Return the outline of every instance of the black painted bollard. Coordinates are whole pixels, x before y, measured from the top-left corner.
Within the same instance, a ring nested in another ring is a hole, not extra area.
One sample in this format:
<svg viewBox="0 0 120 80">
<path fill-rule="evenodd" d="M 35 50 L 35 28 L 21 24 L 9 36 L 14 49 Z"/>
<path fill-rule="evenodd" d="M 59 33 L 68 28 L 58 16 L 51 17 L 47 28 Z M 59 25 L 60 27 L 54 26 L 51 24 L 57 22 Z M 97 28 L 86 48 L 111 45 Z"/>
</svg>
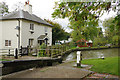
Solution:
<svg viewBox="0 0 120 80">
<path fill-rule="evenodd" d="M 18 59 L 18 51 L 16 47 L 14 54 L 15 59 Z"/>
</svg>

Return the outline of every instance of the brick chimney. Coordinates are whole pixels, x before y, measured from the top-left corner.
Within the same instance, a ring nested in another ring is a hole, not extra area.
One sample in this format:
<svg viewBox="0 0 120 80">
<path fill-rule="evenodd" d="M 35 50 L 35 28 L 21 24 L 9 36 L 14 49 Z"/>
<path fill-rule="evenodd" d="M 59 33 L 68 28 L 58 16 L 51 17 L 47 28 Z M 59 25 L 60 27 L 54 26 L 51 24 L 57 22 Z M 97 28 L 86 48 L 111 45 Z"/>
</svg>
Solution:
<svg viewBox="0 0 120 80">
<path fill-rule="evenodd" d="M 26 2 L 25 1 L 24 10 L 25 11 L 26 11 L 30 13 L 31 15 L 32 13 L 32 5 L 29 4 L 29 0 Z"/>
</svg>

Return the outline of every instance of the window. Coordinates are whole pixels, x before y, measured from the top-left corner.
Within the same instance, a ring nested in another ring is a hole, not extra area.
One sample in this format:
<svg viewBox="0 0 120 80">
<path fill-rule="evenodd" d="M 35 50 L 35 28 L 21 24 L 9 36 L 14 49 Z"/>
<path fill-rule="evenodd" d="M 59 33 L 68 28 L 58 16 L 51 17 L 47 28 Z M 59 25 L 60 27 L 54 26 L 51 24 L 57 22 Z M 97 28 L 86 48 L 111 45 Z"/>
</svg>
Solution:
<svg viewBox="0 0 120 80">
<path fill-rule="evenodd" d="M 44 27 L 45 31 L 45 33 L 47 33 L 48 27 Z"/>
<path fill-rule="evenodd" d="M 34 30 L 34 24 L 30 24 L 30 30 Z"/>
<path fill-rule="evenodd" d="M 33 46 L 33 43 L 34 39 L 29 39 L 29 45 L 32 46 Z"/>
<path fill-rule="evenodd" d="M 11 40 L 5 40 L 5 46 L 11 46 Z"/>
</svg>

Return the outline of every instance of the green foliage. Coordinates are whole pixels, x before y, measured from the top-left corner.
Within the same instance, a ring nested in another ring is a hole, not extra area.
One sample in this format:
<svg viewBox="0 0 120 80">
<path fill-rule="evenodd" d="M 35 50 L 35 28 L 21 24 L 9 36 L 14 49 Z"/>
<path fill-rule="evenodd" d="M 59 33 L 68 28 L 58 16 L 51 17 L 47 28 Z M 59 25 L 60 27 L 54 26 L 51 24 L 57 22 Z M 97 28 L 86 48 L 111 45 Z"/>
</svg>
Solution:
<svg viewBox="0 0 120 80">
<path fill-rule="evenodd" d="M 46 21 L 54 26 L 52 29 L 52 42 L 54 45 L 56 41 L 65 40 L 67 40 L 70 36 L 70 34 L 64 31 L 66 30 L 62 29 L 62 26 L 59 24 L 55 22 L 53 22 L 49 20 L 44 19 L 46 20 Z"/>
<path fill-rule="evenodd" d="M 39 52 L 37 57 L 45 57 L 46 55 L 44 50 L 40 50 L 40 52 Z"/>
<path fill-rule="evenodd" d="M 114 21 L 112 21 L 116 23 L 116 25 L 117 33 L 115 33 L 119 36 L 118 39 L 118 45 L 120 45 L 120 14 L 116 16 Z M 120 2 L 119 5 L 120 7 Z"/>
<path fill-rule="evenodd" d="M 0 59 L 0 61 L 10 61 L 12 60 L 4 59 Z"/>
<path fill-rule="evenodd" d="M 112 17 L 108 19 L 103 22 L 103 26 L 106 28 L 105 31 L 105 36 L 108 41 L 108 43 L 110 43 L 114 45 L 118 45 L 118 44 L 120 37 L 120 29 L 119 18 L 120 16 L 115 16 L 117 17 L 113 18 Z"/>
<path fill-rule="evenodd" d="M 76 42 L 72 41 L 69 43 L 70 49 L 74 48 L 78 47 L 77 46 Z"/>
<path fill-rule="evenodd" d="M 105 9 L 105 11 L 109 11 L 111 7 L 111 2 L 103 2 L 105 3 L 101 2 L 102 3 L 98 2 L 63 2 L 59 3 L 56 3 L 56 5 L 54 9 L 55 9 L 52 15 L 53 18 L 67 18 L 65 17 L 69 18 L 70 24 L 69 22 L 70 26 L 69 27 L 74 30 L 73 31 L 71 34 L 72 37 L 74 41 L 75 41 L 79 40 L 83 38 L 87 40 L 92 40 L 96 37 L 97 37 L 99 33 L 99 29 L 97 28 L 98 24 L 99 17 L 103 15 L 101 14 L 103 14 Z"/>
<path fill-rule="evenodd" d="M 42 43 L 42 45 L 40 45 L 39 49 L 40 47 L 40 51 L 39 51 L 37 56 L 40 57 L 45 57 L 46 56 L 45 51 L 46 47 L 45 43 Z M 43 49 L 45 50 L 42 50 Z"/>
<path fill-rule="evenodd" d="M 106 46 L 104 45 L 108 43 L 108 39 L 107 41 L 104 37 L 97 37 L 95 38 L 94 38 L 93 42 L 93 46 Z"/>
<path fill-rule="evenodd" d="M 40 49 L 46 49 L 46 44 L 44 43 L 43 42 L 41 46 L 40 44 Z"/>
<path fill-rule="evenodd" d="M 118 41 L 120 37 L 120 36 L 116 35 L 112 37 L 112 40 L 115 45 L 118 45 Z"/>
<path fill-rule="evenodd" d="M 2 16 L 7 13 L 9 13 L 8 8 L 8 4 L 7 6 L 5 2 L 0 2 L 0 15 L 2 15 Z"/>
<path fill-rule="evenodd" d="M 82 64 L 87 64 L 92 65 L 94 66 L 90 69 L 93 71 L 100 73 L 107 73 L 115 75 L 119 75 L 120 76 L 120 74 L 117 72 L 119 72 L 118 69 L 118 57 L 111 57 L 109 58 L 105 58 L 104 60 L 102 59 L 92 59 L 84 60 L 83 59 Z"/>
</svg>

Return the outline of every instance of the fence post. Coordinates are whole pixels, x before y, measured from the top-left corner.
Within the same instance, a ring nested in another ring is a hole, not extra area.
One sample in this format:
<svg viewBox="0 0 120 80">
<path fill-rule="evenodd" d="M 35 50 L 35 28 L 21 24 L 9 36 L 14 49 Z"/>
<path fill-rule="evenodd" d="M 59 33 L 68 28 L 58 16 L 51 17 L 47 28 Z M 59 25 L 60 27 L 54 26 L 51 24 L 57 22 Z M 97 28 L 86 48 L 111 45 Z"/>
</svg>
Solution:
<svg viewBox="0 0 120 80">
<path fill-rule="evenodd" d="M 50 45 L 48 48 L 48 56 L 50 57 L 51 56 L 50 53 Z"/>
<path fill-rule="evenodd" d="M 18 52 L 17 48 L 15 49 L 14 50 L 14 55 L 15 59 L 18 59 Z"/>
<path fill-rule="evenodd" d="M 21 45 L 20 53 L 22 54 L 22 47 Z"/>
<path fill-rule="evenodd" d="M 46 47 L 45 52 L 45 56 L 49 55 L 48 54 L 48 47 Z"/>
<path fill-rule="evenodd" d="M 65 44 L 65 51 L 67 50 L 66 47 L 67 48 Z"/>
<path fill-rule="evenodd" d="M 58 54 L 60 54 L 59 51 L 59 44 L 58 47 Z"/>
<path fill-rule="evenodd" d="M 27 46 L 27 56 L 29 53 L 29 46 Z"/>
<path fill-rule="evenodd" d="M 36 49 L 36 56 L 37 54 L 38 52 L 36 47 Z"/>
<path fill-rule="evenodd" d="M 55 56 L 56 54 L 57 56 L 56 51 L 56 47 L 54 47 Z"/>
<path fill-rule="evenodd" d="M 63 46 L 63 53 L 64 51 L 64 44 Z"/>
<path fill-rule="evenodd" d="M 53 56 L 53 45 L 51 48 L 51 59 Z"/>
<path fill-rule="evenodd" d="M 9 53 L 10 56 L 10 48 L 8 53 Z"/>
<path fill-rule="evenodd" d="M 45 50 L 43 48 L 42 52 L 43 50 L 43 57 L 45 54 Z"/>
</svg>

